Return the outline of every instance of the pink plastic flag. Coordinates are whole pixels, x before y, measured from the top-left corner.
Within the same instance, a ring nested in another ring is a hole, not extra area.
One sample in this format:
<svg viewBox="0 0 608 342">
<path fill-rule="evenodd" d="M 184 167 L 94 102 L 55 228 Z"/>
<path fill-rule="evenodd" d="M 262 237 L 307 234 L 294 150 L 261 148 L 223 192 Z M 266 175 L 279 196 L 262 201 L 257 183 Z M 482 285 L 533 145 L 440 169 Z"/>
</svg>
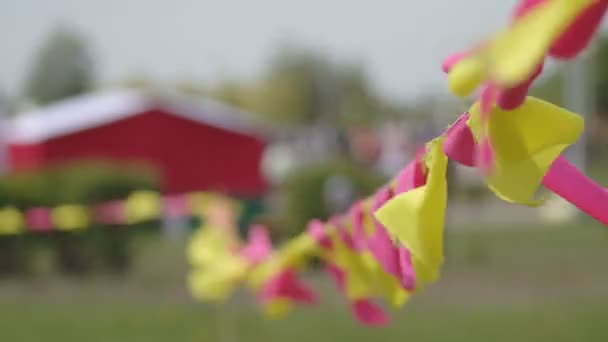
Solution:
<svg viewBox="0 0 608 342">
<path fill-rule="evenodd" d="M 312 236 L 315 240 L 322 248 L 331 250 L 332 246 L 331 240 L 325 230 L 324 223 L 319 220 L 311 220 L 308 225 L 307 233 Z"/>
<path fill-rule="evenodd" d="M 360 299 L 351 304 L 353 312 L 357 320 L 366 325 L 371 326 L 375 326 L 379 327 L 388 325 L 390 322 L 390 318 L 379 305 L 368 299 Z"/>
<path fill-rule="evenodd" d="M 514 87 L 506 89 L 500 89 L 497 94 L 496 102 L 499 107 L 505 110 L 512 110 L 522 105 L 527 97 L 529 89 L 534 81 L 542 72 L 545 63 L 541 63 L 534 72 L 529 79 L 518 85 Z"/>
<path fill-rule="evenodd" d="M 597 220 L 604 225 L 608 226 L 608 191 L 581 173 L 578 169 L 562 156 L 556 159 L 543 179 L 543 185 L 581 210 Z"/>
<path fill-rule="evenodd" d="M 453 160 L 463 165 L 472 167 L 475 166 L 475 139 L 470 129 L 467 124 L 467 121 L 469 117 L 469 113 L 463 113 L 448 129 L 445 134 L 445 138 L 443 146 L 444 153 L 448 156 L 450 160 Z"/>
<path fill-rule="evenodd" d="M 401 271 L 401 277 L 400 282 L 404 288 L 413 291 L 416 287 L 416 282 L 415 271 L 412 260 L 411 254 L 406 247 L 399 247 L 398 250 L 400 267 Z"/>
<path fill-rule="evenodd" d="M 260 292 L 259 297 L 262 303 L 266 303 L 278 299 L 287 299 L 294 302 L 307 305 L 312 305 L 318 303 L 317 295 L 307 286 L 298 280 L 296 271 L 292 268 L 288 268 L 270 279 L 269 281 L 265 283 Z"/>
<path fill-rule="evenodd" d="M 412 265 L 403 265 L 402 262 L 407 262 L 406 258 L 401 261 L 400 256 L 404 251 L 400 251 L 394 244 L 384 226 L 374 218 L 374 224 L 375 228 L 374 233 L 367 241 L 368 248 L 372 254 L 382 267 L 385 272 L 394 276 L 400 281 L 402 287 L 407 290 L 412 291 L 415 289 L 415 274 Z M 392 198 L 392 190 L 388 187 L 384 187 L 377 192 L 375 196 L 372 208 L 372 212 L 374 212 L 383 206 L 386 202 Z"/>
<path fill-rule="evenodd" d="M 364 228 L 364 215 L 363 204 L 360 200 L 353 205 L 349 211 L 349 217 L 351 221 L 352 226 L 352 230 L 351 234 L 353 242 L 353 246 L 355 250 L 360 251 L 366 248 L 366 236 Z"/>
<path fill-rule="evenodd" d="M 255 265 L 267 259 L 270 255 L 272 250 L 271 241 L 266 227 L 259 225 L 255 225 L 250 228 L 249 235 L 249 239 L 246 245 L 240 250 L 239 254 L 246 259 L 251 265 Z"/>
<path fill-rule="evenodd" d="M 399 194 L 422 186 L 426 183 L 426 177 L 424 163 L 422 159 L 426 149 L 425 147 L 419 149 L 414 160 L 409 163 L 397 176 L 397 180 L 394 191 L 395 194 Z"/>
<path fill-rule="evenodd" d="M 522 105 L 534 80 L 540 75 L 543 67 L 543 63 L 541 63 L 536 70 L 528 79 L 513 87 L 509 88 L 499 88 L 490 81 L 486 82 L 482 88 L 480 96 L 481 110 L 482 113 L 488 113 L 494 104 L 496 104 L 505 110 L 512 110 Z M 447 57 L 442 64 L 442 69 L 445 73 L 449 73 L 452 67 L 466 57 L 470 55 L 470 52 L 458 52 Z M 534 1 L 524 1 L 516 9 L 516 18 L 520 16 L 524 11 L 528 11 L 534 3 L 540 2 L 537 0 Z M 470 51 L 476 51 L 474 49 Z"/>
<path fill-rule="evenodd" d="M 48 208 L 37 207 L 39 208 L 33 208 L 26 211 L 25 216 L 26 223 L 28 230 L 36 232 L 49 232 L 53 230 L 53 226 L 51 218 L 51 210 Z"/>
<path fill-rule="evenodd" d="M 608 7 L 608 1 L 604 0 L 598 0 L 581 14 L 567 29 L 557 40 L 552 46 L 549 52 L 552 57 L 563 59 L 571 59 L 575 57 L 588 46 L 593 36 L 598 29 Z"/>
<path fill-rule="evenodd" d="M 475 163 L 477 167 L 481 170 L 483 174 L 488 175 L 492 174 L 494 170 L 495 158 L 495 154 L 493 146 L 489 138 L 485 137 L 476 147 L 475 152 Z"/>
<path fill-rule="evenodd" d="M 520 0 L 516 5 L 513 12 L 512 18 L 513 22 L 520 18 L 534 9 L 538 6 L 543 4 L 547 2 L 547 0 Z"/>
<path fill-rule="evenodd" d="M 188 197 L 185 195 L 176 195 L 172 196 L 167 196 L 163 198 L 163 208 L 164 214 L 170 218 L 176 218 L 185 217 L 189 215 L 188 201 Z"/>
<path fill-rule="evenodd" d="M 597 220 L 604 225 L 608 225 L 608 191 L 583 174 L 574 166 L 561 155 L 553 163 L 543 179 L 542 183 L 545 187 L 574 205 L 581 210 Z M 466 120 L 460 120 L 465 116 L 463 115 L 452 127 L 446 134 L 446 142 L 444 145 L 444 151 L 449 158 L 466 166 L 472 166 L 470 160 L 475 150 L 475 143 L 471 133 L 466 124 Z M 458 123 L 465 122 L 465 124 Z"/>
<path fill-rule="evenodd" d="M 453 65 L 454 65 L 460 61 L 469 54 L 467 53 L 469 52 L 457 52 L 445 58 L 442 64 L 442 69 L 444 73 L 449 73 L 449 72 Z"/>
<path fill-rule="evenodd" d="M 598 29 L 608 8 L 608 1 L 604 0 L 599 0 L 592 4 L 577 17 L 557 39 L 552 45 L 549 51 L 549 55 L 558 59 L 571 59 L 575 57 L 588 46 L 593 36 Z M 519 2 L 514 11 L 514 20 L 518 19 L 532 10 L 547 2 L 547 0 L 524 0 Z"/>
<path fill-rule="evenodd" d="M 123 201 L 113 201 L 94 206 L 93 210 L 93 214 L 95 222 L 104 224 L 113 225 L 124 224 L 126 221 Z"/>
<path fill-rule="evenodd" d="M 376 304 L 368 298 L 364 298 L 353 301 L 350 305 L 355 319 L 362 324 L 369 326 L 384 326 L 390 323 L 390 318 L 379 305 Z M 334 264 L 328 263 L 326 266 L 326 270 L 334 281 L 337 287 L 341 291 L 345 291 L 346 287 L 346 275 L 344 271 Z"/>
<path fill-rule="evenodd" d="M 336 286 L 340 291 L 344 291 L 345 289 L 345 281 L 346 275 L 344 271 L 336 265 L 332 263 L 327 263 L 325 268 L 336 285 Z"/>
</svg>

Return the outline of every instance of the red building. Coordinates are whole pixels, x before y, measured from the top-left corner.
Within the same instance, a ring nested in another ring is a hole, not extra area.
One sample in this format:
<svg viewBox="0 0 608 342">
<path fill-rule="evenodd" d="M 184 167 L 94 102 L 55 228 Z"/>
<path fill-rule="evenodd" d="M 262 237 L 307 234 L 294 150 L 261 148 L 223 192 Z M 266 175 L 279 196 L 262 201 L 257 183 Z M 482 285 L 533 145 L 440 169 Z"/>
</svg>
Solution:
<svg viewBox="0 0 608 342">
<path fill-rule="evenodd" d="M 253 121 L 252 116 L 211 100 L 197 100 L 176 96 L 159 96 L 137 91 L 117 91 L 98 94 L 92 94 L 63 101 L 38 110 L 20 115 L 10 122 L 7 136 L 9 169 L 14 170 L 30 169 L 63 162 L 84 159 L 100 159 L 116 161 L 143 162 L 156 167 L 163 177 L 163 191 L 170 193 L 175 193 L 196 190 L 218 190 L 244 196 L 259 196 L 268 188 L 260 167 L 268 136 L 264 127 Z"/>
</svg>

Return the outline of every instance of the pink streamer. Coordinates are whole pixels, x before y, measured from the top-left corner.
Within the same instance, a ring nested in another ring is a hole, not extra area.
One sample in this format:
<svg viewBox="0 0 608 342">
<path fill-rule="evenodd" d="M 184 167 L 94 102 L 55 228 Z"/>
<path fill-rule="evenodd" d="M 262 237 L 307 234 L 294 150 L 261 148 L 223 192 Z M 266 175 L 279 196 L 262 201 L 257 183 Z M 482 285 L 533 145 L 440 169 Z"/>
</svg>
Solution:
<svg viewBox="0 0 608 342">
<path fill-rule="evenodd" d="M 555 161 L 543 179 L 543 185 L 581 210 L 597 220 L 604 225 L 608 226 L 608 191 L 583 174 L 564 157 L 560 156 Z"/>
</svg>

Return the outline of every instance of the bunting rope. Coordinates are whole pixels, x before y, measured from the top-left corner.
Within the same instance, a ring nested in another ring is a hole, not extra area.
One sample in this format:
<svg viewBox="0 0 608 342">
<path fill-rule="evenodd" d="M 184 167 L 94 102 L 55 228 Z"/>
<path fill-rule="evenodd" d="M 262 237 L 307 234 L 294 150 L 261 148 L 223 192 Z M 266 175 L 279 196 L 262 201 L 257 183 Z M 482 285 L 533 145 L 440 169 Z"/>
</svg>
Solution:
<svg viewBox="0 0 608 342">
<path fill-rule="evenodd" d="M 561 155 L 566 148 L 576 142 L 583 131 L 583 117 L 527 94 L 531 84 L 540 75 L 545 59 L 571 60 L 579 55 L 592 39 L 607 9 L 608 0 L 522 0 L 517 4 L 508 27 L 469 50 L 449 56 L 442 65 L 450 90 L 455 96 L 466 97 L 478 90 L 478 100 L 438 137 L 429 142 L 395 178 L 369 198 L 358 201 L 345 213 L 335 215 L 326 222 L 313 220 L 302 234 L 273 250 L 265 228 L 261 226 L 252 227 L 248 242 L 238 241 L 228 227 L 235 224 L 228 219 L 211 219 L 193 235 L 188 252 L 192 268 L 188 281 L 193 295 L 199 300 L 224 300 L 242 283 L 254 292 L 264 312 L 273 317 L 281 317 L 294 304 L 315 304 L 318 300 L 314 292 L 298 279 L 298 272 L 304 269 L 311 258 L 316 257 L 325 262 L 327 272 L 346 297 L 355 318 L 365 325 L 379 326 L 389 324 L 389 316 L 377 303 L 378 298 L 398 309 L 411 297 L 438 279 L 443 261 L 443 239 L 447 192 L 446 170 L 449 159 L 465 166 L 477 168 L 490 190 L 507 202 L 536 207 L 543 204 L 548 191 L 555 193 L 604 225 L 608 225 L 608 191 L 584 175 Z M 541 196 L 536 196 L 539 189 L 545 189 Z"/>
<path fill-rule="evenodd" d="M 193 216 L 203 218 L 206 206 L 211 202 L 222 198 L 228 201 L 227 197 L 220 194 L 208 192 L 195 192 L 177 195 L 163 196 L 159 192 L 149 191 L 136 191 L 124 199 L 106 202 L 93 205 L 67 204 L 54 207 L 36 207 L 25 210 L 20 210 L 11 206 L 0 208 L 0 236 L 16 235 L 26 233 L 43 233 L 55 231 L 78 231 L 88 229 L 96 224 L 105 225 L 130 225 L 163 218 L 177 218 Z M 230 200 L 231 205 L 236 212 L 238 205 L 236 201 Z"/>
</svg>

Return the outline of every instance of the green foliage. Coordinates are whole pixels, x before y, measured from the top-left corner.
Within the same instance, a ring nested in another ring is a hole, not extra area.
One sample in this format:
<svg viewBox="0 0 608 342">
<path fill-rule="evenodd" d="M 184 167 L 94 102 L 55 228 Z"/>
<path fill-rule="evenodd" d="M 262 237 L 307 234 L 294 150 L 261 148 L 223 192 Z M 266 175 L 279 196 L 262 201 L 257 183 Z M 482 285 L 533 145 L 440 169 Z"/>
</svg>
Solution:
<svg viewBox="0 0 608 342">
<path fill-rule="evenodd" d="M 63 165 L 38 171 L 10 174 L 0 178 L 0 205 L 13 205 L 23 209 L 34 206 L 52 206 L 71 203 L 86 204 L 123 198 L 135 190 L 146 189 L 158 189 L 158 178 L 152 170 L 142 166 L 121 166 L 103 162 L 95 162 L 91 161 Z"/>
<path fill-rule="evenodd" d="M 121 166 L 100 162 L 80 162 L 38 171 L 8 175 L 0 178 L 0 206 L 12 205 L 24 209 L 37 206 L 55 206 L 63 204 L 89 204 L 124 198 L 134 191 L 145 189 L 158 190 L 158 180 L 153 171 L 141 166 Z M 84 274 L 96 268 L 104 268 L 113 272 L 124 272 L 130 263 L 129 242 L 130 231 L 126 231 L 121 227 L 101 227 L 95 226 L 83 232 L 54 232 L 42 239 L 34 234 L 28 234 L 15 237 L 0 237 L 0 274 L 35 273 L 33 255 L 33 251 L 50 247 L 55 251 L 55 263 L 59 271 L 66 274 Z"/>
<path fill-rule="evenodd" d="M 598 114 L 603 115 L 608 115 L 608 35 L 604 34 L 597 39 L 596 52 L 595 50 L 594 63 L 593 78 L 595 82 L 596 108 Z"/>
<path fill-rule="evenodd" d="M 594 47 L 592 65 L 589 69 L 590 74 L 589 77 L 593 84 L 595 99 L 595 109 L 598 114 L 605 115 L 608 113 L 608 35 L 604 34 L 598 37 Z M 537 81 L 530 94 L 538 97 L 558 105 L 563 106 L 563 91 L 564 75 L 562 66 L 559 65 L 551 71 L 548 75 L 545 71 L 546 76 Z"/>
<path fill-rule="evenodd" d="M 389 105 L 385 103 L 376 95 L 364 70 L 359 64 L 341 61 L 337 63 L 317 52 L 288 46 L 280 50 L 271 62 L 263 76 L 249 83 L 234 81 L 225 82 L 209 92 L 213 97 L 261 116 L 271 121 L 293 124 L 308 124 L 322 121 L 331 125 L 346 123 L 376 120 Z"/>
<path fill-rule="evenodd" d="M 61 28 L 52 33 L 39 52 L 33 65 L 25 85 L 25 96 L 40 104 L 44 104 L 86 92 L 92 87 L 93 79 L 92 71 L 93 67 L 92 58 L 82 38 L 74 32 Z"/>
<path fill-rule="evenodd" d="M 562 88 L 563 80 L 563 73 L 561 69 L 558 69 L 546 77 L 540 80 L 530 91 L 530 95 L 540 98 L 546 101 L 550 102 L 559 106 L 563 106 L 563 86 Z"/>
<path fill-rule="evenodd" d="M 293 173 L 288 178 L 285 185 L 286 207 L 284 214 L 284 225 L 287 229 L 286 234 L 293 235 L 303 230 L 310 219 L 317 218 L 323 219 L 328 217 L 331 213 L 325 200 L 324 191 L 325 182 L 332 176 L 341 176 L 351 181 L 354 192 L 353 196 L 359 198 L 369 195 L 386 181 L 385 179 L 374 172 L 364 169 L 358 164 L 344 160 L 339 160 L 330 163 L 311 166 Z"/>
</svg>

